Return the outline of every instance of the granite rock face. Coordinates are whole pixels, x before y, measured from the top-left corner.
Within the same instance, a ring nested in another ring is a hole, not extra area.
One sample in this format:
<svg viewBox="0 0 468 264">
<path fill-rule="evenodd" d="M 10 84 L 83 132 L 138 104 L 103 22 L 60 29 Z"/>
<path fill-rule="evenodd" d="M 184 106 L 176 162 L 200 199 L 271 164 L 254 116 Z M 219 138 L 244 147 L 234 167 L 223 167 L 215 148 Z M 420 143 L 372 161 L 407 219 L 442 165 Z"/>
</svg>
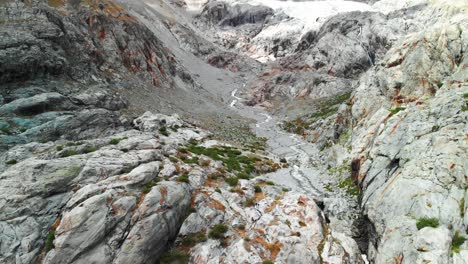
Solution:
<svg viewBox="0 0 468 264">
<path fill-rule="evenodd" d="M 464 25 L 430 28 L 406 38 L 388 52 L 381 66 L 370 72 L 356 91 L 352 108 L 352 113 L 358 124 L 354 131 L 356 136 L 352 142 L 354 159 L 356 170 L 354 174 L 363 191 L 362 203 L 364 212 L 372 223 L 379 238 L 369 249 L 376 261 L 384 263 L 400 257 L 409 262 L 419 262 L 432 261 L 446 264 L 452 261 L 450 255 L 464 254 L 465 247 L 454 251 L 452 240 L 459 235 L 466 236 L 466 210 L 465 206 L 467 165 L 466 161 L 467 153 L 466 142 L 467 124 L 466 99 L 468 90 L 466 84 L 466 56 L 467 40 Z M 437 219 L 440 227 L 417 230 L 415 223 L 426 217 Z M 436 238 L 442 244 L 433 247 L 431 241 L 426 241 L 429 237 Z M 368 104 L 369 99 L 380 103 Z M 412 44 L 411 50 L 405 48 Z"/>
<path fill-rule="evenodd" d="M 2 173 L 0 177 L 1 201 L 0 225 L 2 232 L 1 263 L 33 263 L 40 260 L 44 263 L 145 263 L 163 257 L 173 242 L 185 249 L 190 245 L 190 260 L 197 263 L 215 263 L 222 260 L 230 262 L 262 262 L 271 258 L 281 262 L 314 262 L 323 259 L 341 259 L 346 263 L 362 263 L 356 243 L 345 236 L 330 231 L 320 208 L 308 194 L 292 192 L 280 186 L 275 186 L 261 178 L 251 179 L 247 175 L 233 183 L 228 180 L 241 176 L 240 168 L 249 169 L 256 175 L 278 169 L 279 165 L 263 156 L 225 146 L 219 148 L 216 142 L 210 142 L 210 149 L 228 153 L 229 159 L 196 154 L 180 147 L 196 152 L 207 148 L 192 144 L 209 136 L 207 132 L 187 124 L 175 116 L 147 113 L 133 121 L 139 130 L 129 130 L 93 140 L 69 141 L 62 140 L 46 143 L 30 143 L 13 147 L 0 156 Z M 229 170 L 234 157 L 251 165 Z M 212 235 L 212 229 L 218 224 L 224 224 L 227 228 L 222 234 Z M 194 236 L 206 237 L 192 245 Z"/>
<path fill-rule="evenodd" d="M 257 0 L 193 1 L 122 0 L 76 1 L 5 1 L 0 4 L 0 263 L 252 263 L 365 263 L 432 263 L 465 263 L 468 256 L 467 212 L 468 56 L 468 14 L 464 0 L 302 1 L 298 2 Z M 264 132 L 267 138 L 258 138 L 242 127 L 253 119 L 256 133 Z M 290 188 L 271 181 L 274 176 L 281 182 L 296 181 L 305 186 Z M 234 128 L 227 137 L 218 138 L 224 127 Z M 254 138 L 248 145 L 240 139 Z"/>
<path fill-rule="evenodd" d="M 178 145 L 188 141 L 187 130 L 201 138 L 206 137 L 206 132 L 195 132 L 180 121 L 182 125 L 179 131 L 166 136 L 157 133 L 132 130 L 108 137 L 77 142 L 31 143 L 15 147 L 2 154 L 2 173 L 0 177 L 2 192 L 2 211 L 0 222 L 2 229 L 2 263 L 33 263 L 42 255 L 44 263 L 83 263 L 89 261 L 98 261 L 102 263 L 127 263 L 135 261 L 141 264 L 161 255 L 170 239 L 175 237 L 189 208 L 191 197 L 187 184 L 170 181 L 158 182 L 163 160 Z M 162 149 L 164 142 L 173 144 L 171 148 Z M 142 119 L 150 117 L 148 112 Z M 175 117 L 166 117 L 173 121 Z"/>
<path fill-rule="evenodd" d="M 0 14 L 2 18 L 0 52 L 0 101 L 1 105 L 0 132 L 0 149 L 4 150 L 16 145 L 35 141 L 44 142 L 61 138 L 72 140 L 88 139 L 96 135 L 109 135 L 114 128 L 131 128 L 129 121 L 147 111 L 171 114 L 176 112 L 198 122 L 202 118 L 217 119 L 219 111 L 228 114 L 213 94 L 201 88 L 169 47 L 167 42 L 176 41 L 174 36 L 168 37 L 169 25 L 167 19 L 148 13 L 150 6 L 141 1 L 134 2 L 96 1 L 18 1 L 8 0 L 0 5 Z M 149 28 L 142 16 L 157 22 L 164 27 Z"/>
</svg>

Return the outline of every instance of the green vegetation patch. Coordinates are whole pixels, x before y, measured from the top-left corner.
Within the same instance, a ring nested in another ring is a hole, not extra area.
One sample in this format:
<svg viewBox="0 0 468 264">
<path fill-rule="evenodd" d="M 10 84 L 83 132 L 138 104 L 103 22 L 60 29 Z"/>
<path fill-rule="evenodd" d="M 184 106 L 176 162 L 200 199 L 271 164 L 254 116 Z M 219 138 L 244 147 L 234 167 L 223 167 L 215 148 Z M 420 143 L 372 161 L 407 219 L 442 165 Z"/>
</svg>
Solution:
<svg viewBox="0 0 468 264">
<path fill-rule="evenodd" d="M 180 175 L 177 179 L 177 181 L 187 183 L 189 183 L 189 178 L 188 174 L 184 174 Z"/>
<path fill-rule="evenodd" d="M 246 207 L 251 207 L 255 205 L 255 200 L 251 198 L 249 198 L 245 200 L 244 205 Z"/>
<path fill-rule="evenodd" d="M 261 187 L 257 185 L 253 187 L 255 188 L 254 189 L 255 193 L 261 193 L 262 191 Z"/>
<path fill-rule="evenodd" d="M 147 183 L 143 186 L 143 193 L 149 193 L 154 186 L 156 186 L 159 180 L 160 179 L 157 179 L 153 180 Z"/>
<path fill-rule="evenodd" d="M 328 168 L 328 173 L 331 175 L 336 175 L 340 177 L 346 176 L 352 170 L 350 164 L 349 166 L 347 161 L 346 161 L 342 163 L 342 165 L 330 168 L 329 170 Z"/>
<path fill-rule="evenodd" d="M 192 247 L 199 243 L 207 241 L 207 236 L 206 238 L 205 232 L 201 232 L 194 234 L 190 234 L 186 236 L 183 238 L 181 243 L 183 246 L 187 246 Z"/>
<path fill-rule="evenodd" d="M 175 249 L 172 249 L 164 254 L 160 259 L 159 262 L 161 264 L 185 264 L 189 263 L 190 256 L 189 255 L 189 254 L 183 251 Z"/>
<path fill-rule="evenodd" d="M 225 224 L 221 223 L 216 225 L 210 230 L 209 235 L 209 237 L 215 239 L 220 239 L 224 238 L 225 233 L 228 231 L 228 227 Z"/>
<path fill-rule="evenodd" d="M 126 137 L 122 138 L 114 138 L 109 141 L 109 144 L 112 145 L 118 145 L 122 140 L 129 139 Z"/>
<path fill-rule="evenodd" d="M 65 151 L 61 153 L 61 157 L 68 157 L 76 155 L 77 155 L 81 154 L 77 151 L 75 150 L 65 150 Z"/>
<path fill-rule="evenodd" d="M 6 127 L 2 127 L 1 129 L 0 127 L 0 131 L 7 135 L 13 135 L 13 130 L 12 132 L 11 128 Z"/>
<path fill-rule="evenodd" d="M 464 243 L 467 239 L 467 238 L 463 236 L 457 231 L 454 235 L 452 239 L 452 253 L 460 253 L 460 248 Z"/>
<path fill-rule="evenodd" d="M 169 137 L 169 132 L 168 132 L 166 127 L 161 127 L 159 130 L 160 134 L 161 134 L 167 137 L 168 135 Z"/>
<path fill-rule="evenodd" d="M 54 248 L 54 244 L 53 244 L 55 237 L 55 231 L 53 228 L 49 233 L 46 239 L 45 244 L 45 251 L 48 252 Z"/>
<path fill-rule="evenodd" d="M 98 150 L 98 148 L 97 147 L 90 146 L 83 148 L 81 151 L 81 153 L 85 154 L 94 152 Z"/>
<path fill-rule="evenodd" d="M 459 205 L 460 213 L 461 218 L 464 218 L 465 212 L 465 200 L 466 199 L 462 198 Z"/>
<path fill-rule="evenodd" d="M 397 113 L 406 109 L 407 108 L 401 107 L 397 107 L 393 109 L 388 110 L 390 111 L 392 115 L 396 115 Z"/>
<path fill-rule="evenodd" d="M 337 113 L 339 105 L 343 103 L 348 100 L 351 96 L 351 92 L 349 92 L 335 97 L 327 100 L 321 100 L 318 104 L 318 110 L 314 113 L 303 116 L 287 122 L 283 123 L 283 129 L 289 132 L 301 135 L 305 134 L 307 130 L 311 129 L 315 122 L 321 119 L 325 119 Z"/>
<path fill-rule="evenodd" d="M 88 154 L 94 152 L 98 150 L 98 148 L 94 146 L 87 146 L 79 150 L 69 149 L 67 149 L 60 153 L 60 156 L 63 157 L 68 157 L 76 155 L 84 154 Z M 58 146 L 57 149 L 59 151 L 63 150 L 63 146 Z M 67 144 L 67 146 L 71 146 L 73 145 Z M 80 146 L 82 144 L 81 142 Z"/>
<path fill-rule="evenodd" d="M 233 187 L 237 186 L 237 185 L 239 181 L 240 180 L 236 177 L 229 177 L 231 178 L 227 178 L 225 179 L 226 183 L 227 183 L 231 186 Z"/>
<path fill-rule="evenodd" d="M 239 150 L 232 147 L 224 146 L 212 147 L 208 148 L 191 144 L 185 148 L 179 149 L 179 156 L 188 156 L 185 154 L 191 153 L 197 155 L 203 155 L 217 161 L 222 161 L 223 165 L 227 171 L 232 172 L 239 172 L 241 176 L 240 178 L 245 178 L 248 176 L 250 179 L 250 174 L 255 171 L 255 163 L 265 161 L 260 158 L 254 155 L 242 155 L 243 153 Z M 196 160 L 186 158 L 184 162 L 189 163 L 193 162 Z M 198 157 L 197 160 L 198 163 Z"/>
<path fill-rule="evenodd" d="M 358 196 L 359 194 L 359 190 L 357 186 L 356 186 L 351 178 L 345 178 L 339 182 L 338 187 L 345 190 L 348 194 L 354 196 Z"/>
<path fill-rule="evenodd" d="M 78 146 L 83 145 L 83 142 L 70 142 L 66 143 L 66 146 L 70 147 L 74 146 Z"/>
<path fill-rule="evenodd" d="M 425 227 L 431 227 L 435 228 L 439 226 L 439 220 L 435 218 L 424 217 L 418 219 L 416 225 L 418 229 L 419 230 Z"/>
<path fill-rule="evenodd" d="M 198 164 L 199 162 L 199 158 L 197 157 L 192 157 L 194 158 L 190 158 L 184 159 L 184 162 L 188 164 Z"/>
<path fill-rule="evenodd" d="M 13 159 L 8 161 L 5 163 L 8 165 L 13 165 L 17 164 L 17 160 Z"/>
</svg>

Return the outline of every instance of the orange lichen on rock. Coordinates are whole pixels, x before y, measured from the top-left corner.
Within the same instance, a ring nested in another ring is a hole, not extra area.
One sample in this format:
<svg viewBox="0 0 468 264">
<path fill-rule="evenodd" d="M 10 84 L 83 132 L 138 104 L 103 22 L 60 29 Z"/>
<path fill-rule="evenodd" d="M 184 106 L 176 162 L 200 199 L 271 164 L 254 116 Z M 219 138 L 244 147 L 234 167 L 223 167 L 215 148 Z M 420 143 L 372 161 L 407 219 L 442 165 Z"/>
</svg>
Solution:
<svg viewBox="0 0 468 264">
<path fill-rule="evenodd" d="M 309 198 L 302 196 L 300 196 L 298 200 L 298 204 L 302 206 L 305 206 L 310 200 Z"/>
<path fill-rule="evenodd" d="M 159 192 L 160 190 L 161 196 L 160 205 L 164 205 L 166 203 L 167 195 L 167 188 L 166 186 L 162 186 L 159 188 Z"/>
<path fill-rule="evenodd" d="M 264 253 L 260 253 L 264 258 L 267 257 L 272 260 L 276 259 L 276 258 L 279 253 L 281 249 L 282 245 L 280 242 L 270 243 L 269 243 L 263 238 L 259 236 L 255 236 L 253 240 L 252 238 L 252 243 L 260 244 L 262 247 L 269 251 L 269 256 L 268 256 Z"/>
<path fill-rule="evenodd" d="M 208 203 L 209 207 L 222 211 L 225 211 L 226 209 L 224 205 L 218 201 L 216 200 L 211 200 L 209 204 Z"/>
<path fill-rule="evenodd" d="M 279 205 L 280 205 L 282 204 L 278 201 L 276 200 L 272 202 L 265 210 L 266 213 L 268 213 L 272 212 L 275 207 Z"/>
<path fill-rule="evenodd" d="M 60 7 L 65 6 L 66 3 L 65 0 L 48 0 L 48 2 L 49 6 L 54 7 Z"/>
</svg>

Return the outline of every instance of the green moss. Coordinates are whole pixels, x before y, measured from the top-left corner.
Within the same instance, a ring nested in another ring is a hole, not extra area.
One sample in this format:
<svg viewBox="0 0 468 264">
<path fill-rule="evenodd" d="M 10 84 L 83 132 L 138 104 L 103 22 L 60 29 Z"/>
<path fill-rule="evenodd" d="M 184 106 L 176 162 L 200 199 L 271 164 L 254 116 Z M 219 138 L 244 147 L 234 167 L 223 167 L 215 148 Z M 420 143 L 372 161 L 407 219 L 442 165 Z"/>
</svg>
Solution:
<svg viewBox="0 0 468 264">
<path fill-rule="evenodd" d="M 340 177 L 346 176 L 347 173 L 351 172 L 351 166 L 347 164 L 349 163 L 346 160 L 342 165 L 330 168 L 329 170 L 328 168 L 328 173 L 331 175 L 336 175 Z"/>
<path fill-rule="evenodd" d="M 186 149 L 182 149 L 178 150 L 181 151 L 183 153 L 184 150 L 198 155 L 204 155 L 209 157 L 213 159 L 214 160 L 222 160 L 221 155 L 222 157 L 223 153 L 221 150 L 222 149 L 214 148 L 205 148 L 201 146 L 190 145 Z"/>
<path fill-rule="evenodd" d="M 242 179 L 247 179 L 247 180 L 251 178 L 250 175 L 249 175 L 246 173 L 242 172 L 237 174 L 237 178 Z"/>
<path fill-rule="evenodd" d="M 79 153 L 75 150 L 66 150 L 60 154 L 62 155 L 60 156 L 64 157 L 68 157 L 76 155 L 77 155 L 81 154 Z"/>
<path fill-rule="evenodd" d="M 348 194 L 354 196 L 358 196 L 359 194 L 359 190 L 357 186 L 354 183 L 351 178 L 345 178 L 339 182 L 338 187 L 345 190 Z"/>
<path fill-rule="evenodd" d="M 270 260 L 265 260 L 261 263 L 264 264 L 274 264 L 274 262 Z"/>
<path fill-rule="evenodd" d="M 199 162 L 199 158 L 197 157 L 192 157 L 194 158 L 189 158 L 184 160 L 185 163 L 190 164 L 198 164 Z"/>
<path fill-rule="evenodd" d="M 321 119 L 325 119 L 335 114 L 338 110 L 338 106 L 350 98 L 351 93 L 344 93 L 346 94 L 339 95 L 333 98 L 326 100 L 321 100 L 318 104 L 318 110 L 314 113 L 302 116 L 290 121 L 285 122 L 282 126 L 286 131 L 297 134 L 302 135 L 308 130 L 312 128 L 313 124 L 317 121 Z"/>
<path fill-rule="evenodd" d="M 189 183 L 189 178 L 188 174 L 184 174 L 180 175 L 177 179 L 177 181 L 187 183 Z"/>
<path fill-rule="evenodd" d="M 341 144 L 345 144 L 349 139 L 351 135 L 350 131 L 345 131 L 347 132 L 343 132 L 339 137 L 338 142 Z"/>
<path fill-rule="evenodd" d="M 220 239 L 224 238 L 224 234 L 228 231 L 228 227 L 224 224 L 221 223 L 216 225 L 210 230 L 209 235 L 209 237 L 215 239 Z"/>
<path fill-rule="evenodd" d="M 221 161 L 225 167 L 227 171 L 234 173 L 237 172 L 241 173 L 239 178 L 245 178 L 251 174 L 255 169 L 255 163 L 262 160 L 260 158 L 253 156 L 251 157 L 242 155 L 241 151 L 232 147 L 223 146 L 217 147 L 205 148 L 201 146 L 190 145 L 185 148 L 179 149 L 179 152 L 186 154 L 190 153 L 198 155 L 204 155 L 209 157 L 214 160 Z"/>
<path fill-rule="evenodd" d="M 452 253 L 460 253 L 460 248 L 464 243 L 464 242 L 468 239 L 463 236 L 457 231 L 454 235 L 452 239 Z"/>
<path fill-rule="evenodd" d="M 157 179 L 153 180 L 147 183 L 143 186 L 143 193 L 149 193 L 154 186 L 156 186 L 159 180 L 160 179 Z"/>
<path fill-rule="evenodd" d="M 397 107 L 393 109 L 388 110 L 390 111 L 392 115 L 396 115 L 397 113 L 406 109 L 407 108 L 401 107 Z"/>
<path fill-rule="evenodd" d="M 328 100 L 327 100 L 322 103 L 321 102 L 321 107 L 325 107 L 334 105 L 341 104 L 350 99 L 351 95 L 351 92 L 347 92 L 347 93 L 342 94 Z"/>
<path fill-rule="evenodd" d="M 273 186 L 276 184 L 272 181 L 266 181 L 266 184 L 269 185 Z"/>
<path fill-rule="evenodd" d="M 230 157 L 224 161 L 225 166 L 226 166 L 228 171 L 232 172 L 233 171 L 237 171 L 241 170 L 241 166 L 240 164 L 235 157 Z"/>
<path fill-rule="evenodd" d="M 247 199 L 246 200 L 244 203 L 244 206 L 247 207 L 251 207 L 255 205 L 255 200 L 251 198 Z"/>
<path fill-rule="evenodd" d="M 186 236 L 182 239 L 182 245 L 192 247 L 199 243 L 207 241 L 207 238 L 204 232 L 200 232 L 195 234 L 190 234 Z"/>
<path fill-rule="evenodd" d="M 287 188 L 282 188 L 282 191 L 284 192 L 288 192 L 291 191 Z"/>
<path fill-rule="evenodd" d="M 5 163 L 8 165 L 12 165 L 17 164 L 17 160 L 13 160 L 15 159 L 11 160 L 10 160 Z"/>
<path fill-rule="evenodd" d="M 113 138 L 115 139 L 111 139 L 109 142 L 110 145 L 117 145 L 123 140 L 125 139 L 123 138 Z"/>
<path fill-rule="evenodd" d="M 86 154 L 94 152 L 98 150 L 98 148 L 97 147 L 89 146 L 84 148 L 80 151 L 84 154 Z"/>
<path fill-rule="evenodd" d="M 255 193 L 261 193 L 262 191 L 261 187 L 257 185 L 253 187 L 255 188 L 254 189 Z"/>
<path fill-rule="evenodd" d="M 225 179 L 226 183 L 227 183 L 231 186 L 233 187 L 237 186 L 239 179 L 236 177 L 229 177 L 231 178 L 227 178 Z"/>
<path fill-rule="evenodd" d="M 175 157 L 171 156 L 170 155 L 169 160 L 174 163 L 178 162 L 178 159 Z"/>
<path fill-rule="evenodd" d="M 459 205 L 460 213 L 461 218 L 464 218 L 465 212 L 465 200 L 463 197 L 462 200 L 461 200 Z"/>
<path fill-rule="evenodd" d="M 255 163 L 255 162 L 260 160 L 259 158 L 255 157 L 240 156 L 236 158 L 239 163 L 246 164 L 250 164 Z"/>
<path fill-rule="evenodd" d="M 7 135 L 13 135 L 13 131 L 9 128 L 5 127 L 1 127 L 3 128 L 0 128 L 0 131 Z"/>
<path fill-rule="evenodd" d="M 69 147 L 74 146 L 79 146 L 83 144 L 83 142 L 69 142 L 65 145 Z"/>
<path fill-rule="evenodd" d="M 424 217 L 418 219 L 416 225 L 418 229 L 419 230 L 425 227 L 431 227 L 435 228 L 439 226 L 439 220 L 435 218 Z"/>
<path fill-rule="evenodd" d="M 169 137 L 169 132 L 168 132 L 166 127 L 161 127 L 159 130 L 160 134 L 161 134 L 167 137 L 168 135 Z"/>
<path fill-rule="evenodd" d="M 86 154 L 94 152 L 98 150 L 98 148 L 93 146 L 87 146 L 78 151 L 76 150 L 68 149 L 64 151 L 60 154 L 62 158 L 63 157 L 68 157 L 81 154 Z M 60 151 L 61 151 L 65 148 L 62 146 L 57 146 L 57 150 Z M 70 146 L 70 144 L 67 144 L 67 146 Z M 82 144 L 81 142 L 80 145 Z M 74 142 L 73 144 L 75 144 Z"/>
<path fill-rule="evenodd" d="M 160 258 L 159 263 L 160 264 L 185 264 L 189 263 L 189 261 L 190 257 L 188 253 L 178 250 L 174 249 L 167 252 Z"/>
<path fill-rule="evenodd" d="M 53 244 L 55 237 L 55 230 L 51 230 L 48 235 L 45 241 L 45 252 L 49 252 L 50 250 L 54 248 L 54 244 Z"/>
</svg>

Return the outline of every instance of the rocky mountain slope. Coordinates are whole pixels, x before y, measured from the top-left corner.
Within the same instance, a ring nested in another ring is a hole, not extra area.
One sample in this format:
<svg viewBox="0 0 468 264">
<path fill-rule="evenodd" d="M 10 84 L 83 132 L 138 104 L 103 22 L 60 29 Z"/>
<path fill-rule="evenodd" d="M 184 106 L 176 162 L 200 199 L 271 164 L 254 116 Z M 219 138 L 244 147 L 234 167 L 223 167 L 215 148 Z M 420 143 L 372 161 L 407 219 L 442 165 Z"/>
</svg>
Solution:
<svg viewBox="0 0 468 264">
<path fill-rule="evenodd" d="M 0 263 L 468 263 L 467 160 L 468 110 L 468 6 L 464 0 L 296 1 L 194 0 L 1 0 L 0 4 Z"/>
</svg>

